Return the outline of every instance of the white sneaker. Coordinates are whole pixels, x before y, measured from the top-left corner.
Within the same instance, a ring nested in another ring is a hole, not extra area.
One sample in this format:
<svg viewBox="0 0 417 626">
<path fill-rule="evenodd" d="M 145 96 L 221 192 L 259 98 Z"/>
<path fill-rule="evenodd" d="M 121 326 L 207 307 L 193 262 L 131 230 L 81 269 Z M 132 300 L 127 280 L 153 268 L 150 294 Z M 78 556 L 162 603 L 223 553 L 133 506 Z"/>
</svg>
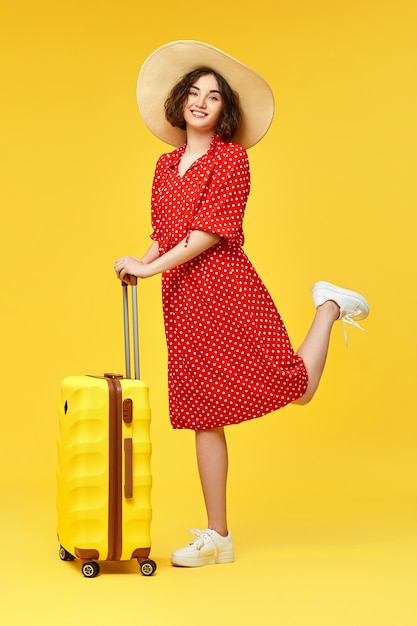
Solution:
<svg viewBox="0 0 417 626">
<path fill-rule="evenodd" d="M 191 529 L 190 533 L 197 535 L 196 539 L 183 548 L 176 550 L 171 557 L 171 563 L 176 566 L 191 567 L 197 567 L 206 565 L 230 563 L 234 561 L 234 551 L 231 533 L 229 530 L 227 537 L 223 537 L 215 531 L 210 529 L 203 530 Z"/>
<path fill-rule="evenodd" d="M 345 340 L 347 343 L 345 325 L 349 325 L 364 330 L 356 321 L 364 319 L 369 315 L 370 310 L 369 305 L 365 298 L 359 293 L 345 289 L 324 281 L 319 281 L 313 285 L 312 290 L 313 299 L 316 308 L 325 302 L 330 300 L 336 302 L 340 309 L 339 319 L 341 319 L 344 328 Z"/>
</svg>

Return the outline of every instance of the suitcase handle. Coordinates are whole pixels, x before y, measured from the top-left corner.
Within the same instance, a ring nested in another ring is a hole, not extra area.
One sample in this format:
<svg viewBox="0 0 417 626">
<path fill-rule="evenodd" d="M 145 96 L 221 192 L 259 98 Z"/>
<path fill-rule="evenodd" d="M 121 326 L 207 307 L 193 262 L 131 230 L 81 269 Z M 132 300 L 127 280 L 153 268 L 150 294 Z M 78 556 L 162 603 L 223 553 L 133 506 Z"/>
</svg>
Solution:
<svg viewBox="0 0 417 626">
<path fill-rule="evenodd" d="M 125 463 L 125 476 L 124 495 L 127 499 L 133 497 L 133 443 L 132 438 L 125 438 L 124 441 Z"/>
<path fill-rule="evenodd" d="M 131 379 L 131 353 L 130 340 L 129 317 L 129 308 L 128 285 L 122 282 L 123 294 L 124 330 L 125 358 L 126 377 Z M 133 338 L 134 365 L 135 379 L 140 380 L 139 351 L 138 324 L 137 286 L 136 283 L 131 285 L 132 295 L 132 316 Z"/>
</svg>

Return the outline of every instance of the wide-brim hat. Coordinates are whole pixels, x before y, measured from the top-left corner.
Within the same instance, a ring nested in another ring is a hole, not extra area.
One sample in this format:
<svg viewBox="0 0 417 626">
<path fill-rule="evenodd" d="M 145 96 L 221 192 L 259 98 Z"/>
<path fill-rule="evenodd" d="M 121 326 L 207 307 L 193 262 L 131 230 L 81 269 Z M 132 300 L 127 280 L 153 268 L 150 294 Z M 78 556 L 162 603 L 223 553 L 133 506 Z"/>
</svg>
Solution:
<svg viewBox="0 0 417 626">
<path fill-rule="evenodd" d="M 164 104 L 173 86 L 186 74 L 199 67 L 209 67 L 223 76 L 233 90 L 238 93 L 242 112 L 241 124 L 233 140 L 246 148 L 253 146 L 265 135 L 272 121 L 274 110 L 274 99 L 272 91 L 268 84 L 259 74 L 231 56 L 206 43 L 190 40 L 172 41 L 155 50 L 145 61 L 140 71 L 137 86 L 137 98 L 140 112 L 145 124 L 154 135 L 168 144 L 177 147 L 182 146 L 186 140 L 185 130 L 172 126 L 165 118 Z"/>
</svg>

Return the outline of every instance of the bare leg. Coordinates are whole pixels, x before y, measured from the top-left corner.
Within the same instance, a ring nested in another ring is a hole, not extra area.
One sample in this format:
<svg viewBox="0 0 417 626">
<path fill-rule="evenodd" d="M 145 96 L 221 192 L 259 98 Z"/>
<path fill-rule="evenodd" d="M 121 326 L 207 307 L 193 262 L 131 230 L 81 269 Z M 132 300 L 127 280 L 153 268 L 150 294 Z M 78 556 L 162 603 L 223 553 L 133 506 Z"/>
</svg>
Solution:
<svg viewBox="0 0 417 626">
<path fill-rule="evenodd" d="M 323 371 L 327 356 L 331 331 L 334 323 L 338 317 L 340 312 L 339 306 L 334 302 L 330 300 L 324 303 L 316 309 L 316 314 L 312 324 L 304 341 L 297 352 L 303 359 L 306 367 L 309 379 L 307 390 L 305 394 L 300 398 L 292 403 L 294 404 L 306 404 L 311 400 L 318 387 Z"/>
<path fill-rule="evenodd" d="M 226 517 L 226 488 L 228 468 L 228 456 L 227 445 L 223 427 L 209 430 L 196 431 L 196 447 L 198 467 L 208 518 L 208 528 L 214 530 L 225 537 L 228 533 L 228 529 Z"/>
</svg>

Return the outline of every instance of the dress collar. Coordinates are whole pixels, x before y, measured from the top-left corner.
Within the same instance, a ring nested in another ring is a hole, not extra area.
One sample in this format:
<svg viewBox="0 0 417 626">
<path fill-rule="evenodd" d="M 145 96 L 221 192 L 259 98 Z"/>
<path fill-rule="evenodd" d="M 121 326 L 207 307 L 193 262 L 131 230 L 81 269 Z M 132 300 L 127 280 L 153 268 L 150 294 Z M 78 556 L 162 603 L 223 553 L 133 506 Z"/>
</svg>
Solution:
<svg viewBox="0 0 417 626">
<path fill-rule="evenodd" d="M 172 168 L 175 168 L 178 164 L 185 151 L 187 145 L 187 141 L 184 145 L 178 148 L 171 153 L 172 158 L 171 165 Z M 218 135 L 214 134 L 212 138 L 207 152 L 199 158 L 203 158 L 208 155 L 214 153 L 217 147 L 222 141 Z"/>
</svg>

